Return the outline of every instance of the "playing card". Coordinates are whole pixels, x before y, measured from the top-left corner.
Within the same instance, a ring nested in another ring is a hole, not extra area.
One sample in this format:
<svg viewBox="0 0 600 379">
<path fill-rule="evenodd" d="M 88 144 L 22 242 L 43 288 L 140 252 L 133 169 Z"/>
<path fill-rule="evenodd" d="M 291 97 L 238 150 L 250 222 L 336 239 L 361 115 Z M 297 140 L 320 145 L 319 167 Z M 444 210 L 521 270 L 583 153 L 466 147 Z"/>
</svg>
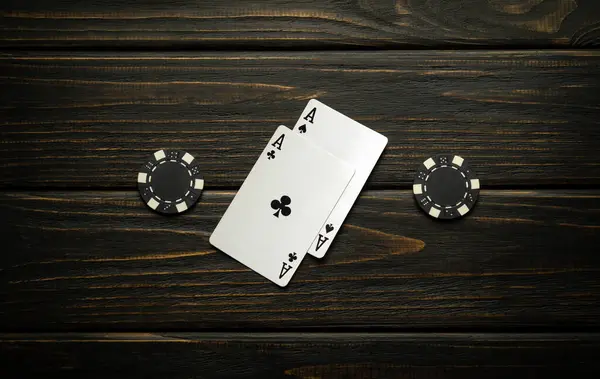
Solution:
<svg viewBox="0 0 600 379">
<path fill-rule="evenodd" d="M 322 229 L 315 238 L 308 253 L 320 259 L 324 256 L 348 214 L 388 142 L 386 137 L 316 100 L 312 99 L 308 103 L 294 128 L 295 131 L 348 163 L 355 168 L 355 173 Z"/>
<path fill-rule="evenodd" d="M 263 151 L 213 232 L 209 240 L 212 245 L 282 287 L 287 285 L 302 261 L 314 239 L 354 174 L 354 168 L 320 147 L 312 143 L 305 138 L 282 125 L 276 131 Z"/>
</svg>

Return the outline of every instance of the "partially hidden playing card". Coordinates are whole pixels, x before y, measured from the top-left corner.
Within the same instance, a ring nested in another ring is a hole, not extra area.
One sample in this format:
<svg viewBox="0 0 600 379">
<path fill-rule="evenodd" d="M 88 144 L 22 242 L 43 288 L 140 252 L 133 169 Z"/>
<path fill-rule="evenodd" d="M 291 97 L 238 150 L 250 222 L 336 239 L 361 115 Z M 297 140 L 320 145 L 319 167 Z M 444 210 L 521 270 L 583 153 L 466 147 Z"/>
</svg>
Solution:
<svg viewBox="0 0 600 379">
<path fill-rule="evenodd" d="M 316 100 L 311 99 L 302 113 L 293 130 L 348 163 L 355 168 L 355 173 L 322 229 L 316 236 L 308 253 L 319 258 L 324 256 L 365 184 L 370 174 L 380 157 L 388 141 L 387 137 L 369 128 Z"/>
<path fill-rule="evenodd" d="M 302 136 L 282 125 L 278 127 L 208 240 L 214 246 L 243 264 L 282 287 L 287 285 L 305 256 L 311 244 L 354 174 L 354 168 Z"/>
</svg>

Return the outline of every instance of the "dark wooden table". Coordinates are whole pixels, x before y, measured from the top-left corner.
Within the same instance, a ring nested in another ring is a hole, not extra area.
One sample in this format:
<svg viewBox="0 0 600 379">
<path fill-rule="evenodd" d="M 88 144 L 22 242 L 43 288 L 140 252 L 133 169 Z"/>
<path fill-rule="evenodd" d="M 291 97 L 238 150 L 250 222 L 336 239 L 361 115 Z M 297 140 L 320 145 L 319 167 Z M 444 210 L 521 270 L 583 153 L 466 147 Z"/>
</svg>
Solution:
<svg viewBox="0 0 600 379">
<path fill-rule="evenodd" d="M 599 377 L 600 365 L 600 50 L 600 2 L 593 0 L 411 0 L 243 1 L 142 0 L 138 1 L 6 0 L 0 3 L 0 197 L 2 245 L 0 257 L 0 379 L 59 373 L 64 378 L 534 378 Z M 281 289 L 211 247 L 207 239 L 265 143 L 279 123 L 293 126 L 307 100 L 315 97 L 389 137 L 389 145 L 324 261 L 307 257 L 289 287 Z M 471 161 L 484 185 L 477 208 L 466 218 L 450 223 L 434 222 L 417 209 L 410 190 L 414 172 L 422 159 L 439 152 L 458 153 Z M 135 178 L 143 159 L 158 148 L 180 148 L 202 159 L 207 189 L 194 211 L 171 219 L 150 212 L 138 197 Z"/>
</svg>

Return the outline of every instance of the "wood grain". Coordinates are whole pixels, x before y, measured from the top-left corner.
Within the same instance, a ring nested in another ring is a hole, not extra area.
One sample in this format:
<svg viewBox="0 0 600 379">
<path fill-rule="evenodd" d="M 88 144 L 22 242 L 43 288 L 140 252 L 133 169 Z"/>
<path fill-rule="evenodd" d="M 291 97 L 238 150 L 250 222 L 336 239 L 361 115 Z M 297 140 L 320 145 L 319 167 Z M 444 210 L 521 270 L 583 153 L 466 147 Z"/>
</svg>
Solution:
<svg viewBox="0 0 600 379">
<path fill-rule="evenodd" d="M 593 0 L 408 0 L 243 1 L 141 0 L 137 1 L 7 0 L 0 3 L 0 196 L 0 362 L 0 379 L 59 375 L 63 378 L 347 378 L 599 378 L 599 334 L 572 332 L 600 330 L 600 154 L 600 51 L 573 49 L 600 47 L 600 2 Z M 279 288 L 209 245 L 209 236 L 273 130 L 282 123 L 292 127 L 309 98 L 317 98 L 389 137 L 390 143 L 327 256 L 323 261 L 307 257 L 288 288 Z M 471 161 L 484 186 L 477 208 L 467 217 L 452 223 L 434 222 L 419 211 L 409 190 L 416 166 L 426 157 L 441 152 L 458 153 Z M 159 148 L 183 148 L 202 160 L 207 189 L 197 207 L 182 216 L 166 218 L 148 211 L 135 190 L 135 176 L 145 157 Z M 429 331 L 487 331 L 481 334 L 422 332 Z M 502 333 L 552 330 L 564 333 Z"/>
<path fill-rule="evenodd" d="M 594 0 L 397 0 L 393 1 L 377 0 L 359 1 L 343 0 L 310 1 L 260 0 L 249 3 L 243 0 L 231 0 L 226 2 L 147 0 L 128 2 L 109 0 L 98 2 L 67 0 L 31 0 L 27 1 L 5 0 L 0 5 L 0 47 L 64 47 L 71 48 L 79 46 L 177 48 L 251 48 L 264 49 L 299 48 L 348 48 L 371 47 L 386 48 L 417 47 L 449 47 L 497 46 L 544 47 L 568 46 L 585 47 L 598 46 L 600 25 L 600 4 Z"/>
<path fill-rule="evenodd" d="M 600 372 L 597 355 L 600 344 L 598 334 L 384 334 L 376 333 L 364 334 L 294 333 L 274 334 L 153 333 L 85 334 L 74 333 L 70 334 L 0 334 L 0 351 L 3 359 L 9 364 L 0 366 L 0 375 L 6 379 L 21 378 L 27 375 L 59 374 L 66 378 L 129 378 L 133 377 L 156 378 L 267 378 L 328 379 L 351 378 L 377 379 L 406 378 L 422 379 L 441 378 L 562 378 L 574 375 L 579 378 L 596 378 Z"/>
<path fill-rule="evenodd" d="M 179 55 L 157 53 L 135 54 L 46 54 L 6 55 L 1 57 L 0 94 L 0 186 L 24 188 L 61 187 L 133 189 L 140 164 L 156 149 L 174 147 L 186 150 L 202 159 L 207 187 L 231 189 L 240 185 L 269 137 L 280 123 L 292 127 L 309 98 L 317 98 L 389 137 L 389 144 L 367 187 L 371 189 L 409 187 L 413 180 L 416 167 L 429 156 L 441 152 L 457 153 L 469 159 L 486 187 L 579 186 L 600 185 L 600 127 L 600 51 L 394 52 L 210 53 Z"/>
<path fill-rule="evenodd" d="M 600 239 L 600 191 L 483 191 L 479 203 L 470 216 L 453 223 L 434 222 L 418 210 L 409 191 L 369 191 L 362 194 L 324 261 L 306 257 L 288 288 L 279 288 L 210 246 L 207 239 L 231 200 L 234 193 L 207 191 L 194 211 L 174 218 L 158 216 L 147 209 L 135 192 L 1 192 L 3 253 L 0 257 L 0 321 L 4 330 L 202 330 L 208 328 L 285 328 L 296 327 L 327 328 L 335 327 L 444 328 L 522 328 L 571 326 L 575 327 L 598 326 L 600 315 L 600 255 L 596 254 Z"/>
</svg>

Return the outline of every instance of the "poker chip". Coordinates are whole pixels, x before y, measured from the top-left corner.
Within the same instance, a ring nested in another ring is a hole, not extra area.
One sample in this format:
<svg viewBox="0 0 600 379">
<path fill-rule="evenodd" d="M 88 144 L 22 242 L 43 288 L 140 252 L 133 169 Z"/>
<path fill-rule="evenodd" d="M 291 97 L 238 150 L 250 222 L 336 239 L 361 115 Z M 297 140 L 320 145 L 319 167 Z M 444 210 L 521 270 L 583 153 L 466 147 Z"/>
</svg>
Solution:
<svg viewBox="0 0 600 379">
<path fill-rule="evenodd" d="M 170 150 L 158 150 L 142 166 L 137 176 L 138 187 L 141 197 L 152 210 L 164 214 L 178 214 L 184 212 L 197 202 L 204 187 L 204 181 L 201 175 L 198 163 L 192 155 L 184 151 Z"/>
<path fill-rule="evenodd" d="M 420 165 L 413 184 L 413 192 L 418 204 L 423 211 L 432 217 L 438 219 L 455 219 L 464 216 L 472 209 L 478 198 L 480 183 L 475 174 L 468 166 L 467 161 L 460 156 L 443 154 L 432 157 L 426 160 Z"/>
</svg>

